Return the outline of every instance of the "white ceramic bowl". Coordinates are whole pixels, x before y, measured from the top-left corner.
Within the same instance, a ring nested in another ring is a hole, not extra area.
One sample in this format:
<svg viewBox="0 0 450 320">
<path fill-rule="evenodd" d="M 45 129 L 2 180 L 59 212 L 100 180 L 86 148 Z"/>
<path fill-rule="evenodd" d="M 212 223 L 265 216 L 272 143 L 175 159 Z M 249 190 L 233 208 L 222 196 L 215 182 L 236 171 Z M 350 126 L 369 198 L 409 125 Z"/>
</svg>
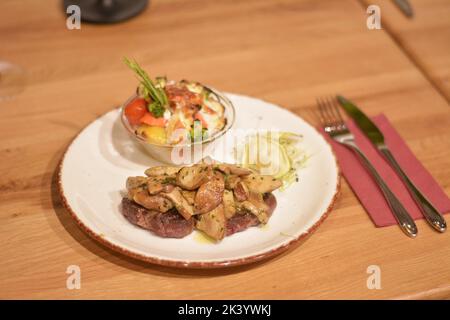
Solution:
<svg viewBox="0 0 450 320">
<path fill-rule="evenodd" d="M 197 162 L 202 159 L 210 155 L 214 150 L 214 145 L 217 139 L 224 135 L 233 126 L 235 119 L 235 110 L 231 101 L 222 93 L 210 87 L 205 87 L 213 92 L 213 93 L 225 109 L 224 114 L 226 121 L 224 128 L 210 137 L 201 141 L 183 144 L 172 145 L 170 144 L 158 144 L 149 142 L 143 137 L 136 134 L 134 129 L 125 115 L 125 107 L 138 96 L 136 94 L 129 98 L 121 107 L 121 121 L 133 140 L 140 144 L 147 153 L 155 160 L 169 164 L 184 165 Z M 183 159 L 191 159 L 192 161 L 180 163 L 179 160 L 182 156 Z M 175 153 L 179 156 L 174 156 Z M 186 151 L 188 155 L 184 154 Z"/>
</svg>

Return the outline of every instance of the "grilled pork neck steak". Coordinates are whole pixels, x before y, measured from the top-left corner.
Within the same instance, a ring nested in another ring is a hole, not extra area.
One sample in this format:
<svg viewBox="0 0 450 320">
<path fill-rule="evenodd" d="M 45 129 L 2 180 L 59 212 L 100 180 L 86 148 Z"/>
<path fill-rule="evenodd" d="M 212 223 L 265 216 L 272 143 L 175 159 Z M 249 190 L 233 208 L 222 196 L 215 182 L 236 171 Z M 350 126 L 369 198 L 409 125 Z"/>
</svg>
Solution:
<svg viewBox="0 0 450 320">
<path fill-rule="evenodd" d="M 123 197 L 122 202 L 122 213 L 128 221 L 142 228 L 150 231 L 161 237 L 172 238 L 182 238 L 188 235 L 194 230 L 195 218 L 187 220 L 182 217 L 174 208 L 164 213 L 147 209 L 139 205 L 133 201 Z M 243 231 L 251 227 L 261 224 L 256 216 L 250 213 L 246 213 L 235 215 L 226 222 L 226 237 L 235 233 Z M 269 193 L 264 195 L 264 201 L 269 208 L 268 213 L 270 217 L 277 205 L 276 199 L 273 194 Z"/>
<path fill-rule="evenodd" d="M 164 213 L 147 209 L 139 205 L 133 201 L 123 197 L 122 202 L 122 213 L 128 221 L 140 227 L 151 231 L 159 236 L 169 238 L 183 238 L 192 232 L 194 228 L 194 219 L 185 220 L 174 208 Z"/>
<path fill-rule="evenodd" d="M 276 206 L 276 200 L 272 192 L 282 185 L 281 181 L 269 175 L 261 175 L 249 169 L 230 164 L 201 162 L 192 166 L 182 167 L 171 167 L 163 166 L 150 168 L 145 171 L 146 177 L 128 177 L 126 184 L 127 194 L 122 201 L 122 213 L 131 223 L 151 231 L 160 237 L 181 238 L 189 234 L 196 228 L 215 240 L 219 241 L 225 237 L 253 226 L 267 223 Z"/>
</svg>

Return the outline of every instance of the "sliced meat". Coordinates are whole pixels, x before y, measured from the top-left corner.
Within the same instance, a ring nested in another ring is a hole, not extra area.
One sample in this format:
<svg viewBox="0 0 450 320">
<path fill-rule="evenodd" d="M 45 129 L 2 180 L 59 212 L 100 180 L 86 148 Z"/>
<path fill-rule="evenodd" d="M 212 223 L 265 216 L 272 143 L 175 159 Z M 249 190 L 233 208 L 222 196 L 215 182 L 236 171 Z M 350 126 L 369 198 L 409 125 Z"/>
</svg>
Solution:
<svg viewBox="0 0 450 320">
<path fill-rule="evenodd" d="M 133 200 L 138 204 L 150 210 L 155 210 L 163 213 L 173 208 L 173 206 L 172 202 L 165 198 L 159 195 L 149 195 L 147 191 L 145 190 L 141 190 L 143 191 L 136 192 L 133 196 Z"/>
<path fill-rule="evenodd" d="M 222 174 L 218 172 L 214 172 L 214 177 L 205 183 L 201 185 L 196 194 L 195 198 L 194 209 L 196 214 L 200 214 L 208 212 L 212 210 L 222 203 L 223 199 L 223 194 L 225 186 L 224 178 Z"/>
<path fill-rule="evenodd" d="M 196 228 L 206 233 L 207 235 L 216 240 L 220 240 L 224 238 L 225 234 L 226 219 L 224 213 L 224 208 L 222 204 L 219 204 L 216 208 L 211 211 L 201 215 L 199 215 L 196 224 Z"/>
<path fill-rule="evenodd" d="M 187 220 L 191 219 L 192 215 L 194 215 L 194 211 L 193 208 L 188 202 L 182 195 L 179 189 L 180 188 L 174 188 L 171 192 L 167 193 L 161 193 L 161 197 L 162 196 L 170 200 L 173 204 L 178 212 Z"/>
<path fill-rule="evenodd" d="M 165 213 L 163 213 L 147 209 L 126 198 L 122 198 L 122 213 L 128 221 L 140 227 L 151 231 L 160 237 L 175 238 L 182 238 L 190 234 L 194 228 L 194 219 L 187 220 L 182 217 L 177 211 L 173 209 Z"/>
<path fill-rule="evenodd" d="M 232 219 L 227 220 L 226 227 L 226 236 L 232 235 L 232 234 L 243 231 L 249 228 L 250 227 L 259 225 L 260 223 L 257 217 L 252 214 L 248 213 L 237 215 L 236 215 L 231 218 Z"/>
<path fill-rule="evenodd" d="M 268 207 L 268 209 L 267 213 L 269 217 L 271 216 L 275 209 L 277 205 L 277 201 L 275 196 L 271 193 L 266 193 L 263 195 L 263 199 L 264 201 Z"/>
<path fill-rule="evenodd" d="M 266 193 L 271 192 L 282 186 L 282 182 L 272 176 L 265 175 L 251 174 L 247 176 L 241 178 L 246 184 L 251 192 L 258 193 Z"/>
</svg>

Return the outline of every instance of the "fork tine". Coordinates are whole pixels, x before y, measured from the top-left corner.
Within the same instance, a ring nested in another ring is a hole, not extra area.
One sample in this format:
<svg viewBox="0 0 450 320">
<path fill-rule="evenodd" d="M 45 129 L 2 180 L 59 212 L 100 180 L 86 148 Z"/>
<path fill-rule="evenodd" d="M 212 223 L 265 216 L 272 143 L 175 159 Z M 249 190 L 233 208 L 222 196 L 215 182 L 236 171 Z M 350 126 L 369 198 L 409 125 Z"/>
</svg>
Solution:
<svg viewBox="0 0 450 320">
<path fill-rule="evenodd" d="M 339 110 L 335 100 L 333 97 L 330 97 L 326 99 L 328 112 L 330 115 L 332 119 L 332 125 L 338 128 L 339 127 L 341 127 L 344 123 L 341 115 L 339 112 Z"/>
<path fill-rule="evenodd" d="M 334 126 L 336 126 L 337 120 L 335 115 L 333 111 L 332 104 L 329 100 L 328 98 L 323 98 L 324 110 L 327 115 L 329 125 Z"/>
<path fill-rule="evenodd" d="M 330 96 L 330 100 L 332 101 L 332 105 L 335 113 L 340 124 L 344 124 L 344 121 L 340 111 L 340 107 L 337 102 L 335 97 L 334 96 Z"/>
<path fill-rule="evenodd" d="M 328 124 L 327 118 L 324 112 L 324 106 L 322 101 L 321 98 L 316 98 L 316 100 L 318 107 L 319 112 L 318 112 L 320 123 L 321 121 L 322 126 L 327 126 Z"/>
<path fill-rule="evenodd" d="M 318 106 L 318 111 L 319 119 L 323 127 L 328 127 L 328 131 L 329 130 L 345 129 L 345 123 L 339 109 L 339 104 L 338 106 L 336 99 L 332 96 L 325 97 L 315 98 Z"/>
</svg>

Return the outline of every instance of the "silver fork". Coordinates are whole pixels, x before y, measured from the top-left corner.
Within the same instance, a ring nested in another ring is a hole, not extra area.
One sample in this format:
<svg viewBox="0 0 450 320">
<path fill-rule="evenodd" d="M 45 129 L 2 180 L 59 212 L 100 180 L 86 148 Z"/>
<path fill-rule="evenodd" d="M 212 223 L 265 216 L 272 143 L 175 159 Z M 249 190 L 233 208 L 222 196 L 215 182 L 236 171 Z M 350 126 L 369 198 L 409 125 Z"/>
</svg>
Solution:
<svg viewBox="0 0 450 320">
<path fill-rule="evenodd" d="M 356 153 L 375 181 L 382 192 L 400 227 L 408 236 L 413 238 L 417 236 L 418 230 L 414 221 L 406 210 L 378 173 L 369 160 L 356 144 L 354 139 L 354 135 L 349 131 L 340 113 L 336 100 L 333 98 L 325 99 L 317 99 L 319 114 L 319 118 L 326 133 L 334 140 L 341 144 L 345 145 Z"/>
</svg>

